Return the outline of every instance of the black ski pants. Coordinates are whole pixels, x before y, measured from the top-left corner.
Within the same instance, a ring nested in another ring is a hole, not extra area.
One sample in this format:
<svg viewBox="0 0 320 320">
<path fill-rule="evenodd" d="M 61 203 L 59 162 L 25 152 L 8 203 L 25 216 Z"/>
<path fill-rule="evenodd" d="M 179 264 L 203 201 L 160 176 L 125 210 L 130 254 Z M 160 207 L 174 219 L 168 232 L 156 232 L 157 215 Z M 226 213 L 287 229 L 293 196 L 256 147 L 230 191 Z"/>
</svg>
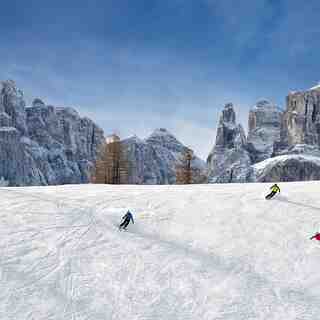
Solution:
<svg viewBox="0 0 320 320">
<path fill-rule="evenodd" d="M 120 224 L 119 228 L 121 228 L 126 229 L 128 225 L 130 222 L 130 218 L 125 218 L 125 220 Z"/>
<path fill-rule="evenodd" d="M 266 196 L 266 199 L 270 199 L 278 192 L 272 191 L 271 192 L 271 193 Z"/>
</svg>

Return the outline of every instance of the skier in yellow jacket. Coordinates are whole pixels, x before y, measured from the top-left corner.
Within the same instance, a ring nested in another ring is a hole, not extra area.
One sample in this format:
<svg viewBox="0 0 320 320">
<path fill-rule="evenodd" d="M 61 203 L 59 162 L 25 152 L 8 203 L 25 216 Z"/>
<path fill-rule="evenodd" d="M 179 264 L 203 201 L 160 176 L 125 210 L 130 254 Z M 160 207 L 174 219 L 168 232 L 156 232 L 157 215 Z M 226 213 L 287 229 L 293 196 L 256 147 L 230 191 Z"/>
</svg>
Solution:
<svg viewBox="0 0 320 320">
<path fill-rule="evenodd" d="M 276 184 L 274 184 L 274 185 L 270 187 L 271 191 L 272 192 L 265 197 L 267 199 L 271 199 L 275 194 L 279 192 L 280 194 L 280 189 L 278 185 Z"/>
</svg>

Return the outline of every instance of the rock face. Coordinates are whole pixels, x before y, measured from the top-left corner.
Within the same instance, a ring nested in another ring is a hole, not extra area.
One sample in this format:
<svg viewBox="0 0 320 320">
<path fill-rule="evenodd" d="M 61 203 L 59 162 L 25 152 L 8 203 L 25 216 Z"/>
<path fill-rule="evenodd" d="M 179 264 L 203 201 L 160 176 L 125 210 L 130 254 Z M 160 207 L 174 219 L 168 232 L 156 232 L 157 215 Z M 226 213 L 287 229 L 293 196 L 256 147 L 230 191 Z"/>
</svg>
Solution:
<svg viewBox="0 0 320 320">
<path fill-rule="evenodd" d="M 253 166 L 252 175 L 252 180 L 258 182 L 277 182 L 281 181 L 284 182 L 297 181 L 320 180 L 320 158 L 306 155 L 287 155 L 283 156 L 279 156 L 272 158 L 266 160 L 256 164 Z"/>
<path fill-rule="evenodd" d="M 248 124 L 248 134 L 247 141 L 240 125 L 236 125 L 234 110 L 230 104 L 225 107 L 219 123 L 215 145 L 207 160 L 209 168 L 209 182 L 262 182 L 320 180 L 320 85 L 303 92 L 293 92 L 288 95 L 286 109 L 283 113 L 278 107 L 265 100 L 261 100 L 250 110 Z"/>
<path fill-rule="evenodd" d="M 89 181 L 89 177 L 99 150 L 104 142 L 103 131 L 87 118 L 81 118 L 73 108 L 57 108 L 46 104 L 40 99 L 35 99 L 30 107 L 25 106 L 22 91 L 18 90 L 12 81 L 1 82 L 0 91 L 0 152 L 1 156 L 0 169 L 0 180 L 8 181 L 10 185 L 45 185 L 75 183 L 84 183 Z M 171 184 L 176 182 L 176 166 L 179 162 L 183 153 L 187 148 L 165 129 L 157 129 L 144 141 L 134 136 L 121 142 L 128 154 L 130 166 L 129 183 L 140 184 Z M 192 162 L 192 166 L 202 173 L 201 177 L 205 176 L 206 168 L 205 162 L 195 156 Z"/>
<path fill-rule="evenodd" d="M 0 127 L 0 153 L 1 157 L 0 166 L 0 177 L 10 182 L 13 181 L 13 184 L 20 185 L 24 185 L 24 183 L 28 178 L 30 173 L 27 163 L 27 157 L 24 151 L 23 146 L 20 140 L 21 136 L 19 131 L 13 127 Z"/>
<path fill-rule="evenodd" d="M 0 171 L 0 176 L 9 181 L 9 185 L 44 185 L 88 182 L 90 173 L 99 148 L 104 141 L 103 131 L 88 118 L 81 118 L 76 111 L 70 108 L 57 108 L 47 105 L 39 99 L 34 100 L 32 106 L 26 108 L 22 92 L 17 90 L 13 81 L 1 82 L 0 89 L 0 152 L 1 156 Z"/>
<path fill-rule="evenodd" d="M 219 121 L 219 125 L 217 131 L 216 141 L 212 151 L 207 158 L 208 170 L 208 176 L 209 182 L 214 183 L 243 182 L 247 181 L 249 174 L 250 166 L 251 162 L 249 153 L 246 149 L 246 139 L 244 131 L 241 125 L 236 123 L 236 115 L 232 104 L 226 104 Z"/>
<path fill-rule="evenodd" d="M 0 127 L 13 127 L 17 129 L 20 135 L 25 135 L 27 130 L 26 126 L 26 122 L 25 103 L 23 99 L 23 92 L 17 89 L 13 81 L 6 81 L 0 83 Z"/>
<path fill-rule="evenodd" d="M 281 127 L 280 142 L 276 145 L 275 154 L 285 154 L 290 153 L 293 148 L 297 145 L 309 145 L 305 148 L 305 152 L 311 151 L 312 154 L 317 149 L 319 149 L 320 143 L 320 85 L 303 92 L 296 92 L 290 93 L 287 97 L 287 107 L 282 118 Z"/>
<path fill-rule="evenodd" d="M 129 163 L 129 184 L 154 184 L 165 183 L 166 178 L 165 176 L 165 172 L 161 172 L 160 167 L 158 163 L 159 159 L 154 149 L 144 141 L 135 136 L 130 138 L 120 141 L 128 157 Z"/>
<path fill-rule="evenodd" d="M 271 157 L 273 153 L 273 149 L 274 143 L 280 141 L 280 129 L 281 117 L 282 113 L 280 109 L 266 100 L 261 100 L 249 111 L 248 129 L 247 148 L 250 154 L 251 159 L 253 163 L 259 162 Z"/>
<path fill-rule="evenodd" d="M 129 183 L 140 184 L 174 184 L 176 181 L 176 165 L 179 164 L 183 153 L 187 148 L 180 142 L 167 130 L 163 128 L 156 129 L 147 139 L 144 140 L 134 137 L 121 141 L 128 155 L 130 165 L 129 176 Z M 205 162 L 197 157 L 192 160 L 192 167 L 198 168 L 201 173 L 205 175 L 206 167 Z M 199 180 L 198 182 L 204 182 Z"/>
<path fill-rule="evenodd" d="M 292 92 L 287 96 L 286 109 L 281 118 L 280 137 L 280 141 L 275 141 L 273 154 L 275 157 L 257 164 L 253 169 L 254 174 L 253 181 L 293 181 L 316 180 L 320 180 L 320 86 L 316 86 L 306 91 L 296 92 Z"/>
</svg>

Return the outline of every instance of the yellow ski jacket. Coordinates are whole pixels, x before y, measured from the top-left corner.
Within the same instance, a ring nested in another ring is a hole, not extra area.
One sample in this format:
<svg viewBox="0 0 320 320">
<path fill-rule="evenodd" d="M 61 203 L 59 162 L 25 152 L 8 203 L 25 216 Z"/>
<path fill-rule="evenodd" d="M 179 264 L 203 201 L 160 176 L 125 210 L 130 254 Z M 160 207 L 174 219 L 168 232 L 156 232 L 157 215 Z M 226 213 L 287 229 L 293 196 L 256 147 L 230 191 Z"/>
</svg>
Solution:
<svg viewBox="0 0 320 320">
<path fill-rule="evenodd" d="M 274 192 L 280 192 L 280 188 L 276 185 L 273 185 L 270 189 Z"/>
</svg>

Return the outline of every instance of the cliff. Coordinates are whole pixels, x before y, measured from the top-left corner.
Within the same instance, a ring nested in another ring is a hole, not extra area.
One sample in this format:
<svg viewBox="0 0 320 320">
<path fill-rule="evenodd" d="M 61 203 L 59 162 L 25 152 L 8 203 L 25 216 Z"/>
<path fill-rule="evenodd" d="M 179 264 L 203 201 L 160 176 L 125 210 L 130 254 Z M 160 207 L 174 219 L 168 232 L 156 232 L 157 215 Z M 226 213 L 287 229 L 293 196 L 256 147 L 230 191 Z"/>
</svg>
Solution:
<svg viewBox="0 0 320 320">
<path fill-rule="evenodd" d="M 87 118 L 82 118 L 73 108 L 57 108 L 47 105 L 39 99 L 35 99 L 31 107 L 26 107 L 22 91 L 17 89 L 14 81 L 5 81 L 0 83 L 0 152 L 1 156 L 0 169 L 0 176 L 9 182 L 9 185 L 46 185 L 72 183 L 84 183 L 89 181 L 91 171 L 99 148 L 104 139 L 103 131 L 94 122 Z"/>
<path fill-rule="evenodd" d="M 176 166 L 181 163 L 182 157 L 187 148 L 179 141 L 167 130 L 163 128 L 158 128 L 149 137 L 143 140 L 135 136 L 122 141 L 122 144 L 127 153 L 130 166 L 129 175 L 129 183 L 140 184 L 172 184 L 176 183 Z M 206 166 L 205 162 L 196 156 L 192 160 L 192 168 L 196 169 L 198 174 L 195 178 L 195 183 L 202 183 L 206 181 Z"/>
<path fill-rule="evenodd" d="M 292 92 L 287 96 L 285 112 L 283 112 L 276 106 L 265 100 L 260 101 L 249 111 L 248 128 L 248 137 L 246 138 L 242 127 L 235 122 L 236 116 L 231 104 L 226 105 L 222 112 L 218 127 L 216 141 L 213 149 L 208 158 L 209 182 L 252 182 L 259 181 L 263 182 L 319 180 L 320 152 L 320 85 L 303 92 Z"/>
<path fill-rule="evenodd" d="M 296 145 L 305 146 L 298 149 L 303 150 L 303 153 L 313 154 L 319 150 L 320 142 L 320 86 L 316 86 L 308 90 L 299 92 L 293 92 L 288 95 L 286 101 L 286 109 L 283 115 L 281 123 L 280 142 L 275 147 L 275 154 L 282 154 L 297 153 Z"/>
<path fill-rule="evenodd" d="M 207 159 L 208 171 L 208 181 L 213 183 L 243 182 L 247 181 L 248 170 L 251 164 L 250 155 L 246 148 L 246 138 L 245 133 L 241 125 L 236 123 L 236 115 L 232 104 L 231 103 L 225 105 L 220 118 L 217 132 L 215 144 Z"/>
<path fill-rule="evenodd" d="M 266 100 L 261 100 L 249 111 L 248 128 L 247 148 L 249 152 L 253 164 L 264 160 L 271 157 L 273 153 L 273 148 L 275 142 L 280 140 L 280 126 L 282 113 L 280 109 L 276 106 Z"/>
</svg>

